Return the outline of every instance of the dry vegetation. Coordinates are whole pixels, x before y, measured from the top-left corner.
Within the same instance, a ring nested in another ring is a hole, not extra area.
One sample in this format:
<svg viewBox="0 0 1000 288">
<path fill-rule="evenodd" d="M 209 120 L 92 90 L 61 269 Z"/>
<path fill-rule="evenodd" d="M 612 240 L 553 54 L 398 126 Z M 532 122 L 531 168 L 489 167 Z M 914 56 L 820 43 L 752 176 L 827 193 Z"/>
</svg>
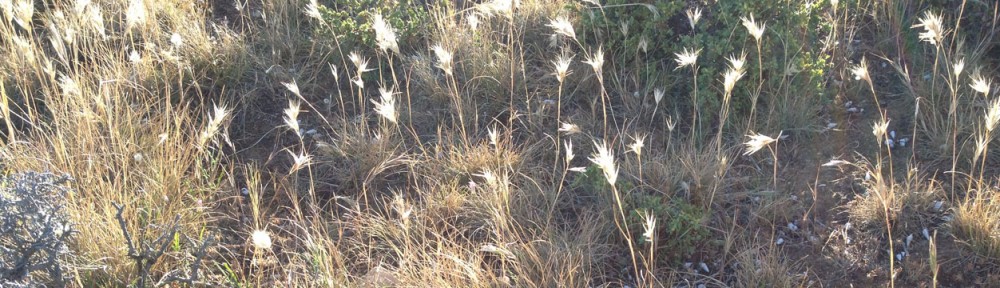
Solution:
<svg viewBox="0 0 1000 288">
<path fill-rule="evenodd" d="M 154 286 L 311 287 L 838 287 L 848 286 L 953 287 L 983 286 L 1000 280 L 1000 183 L 995 131 L 999 123 L 997 1 L 691 1 L 345 1 L 0 0 L 0 155 L 4 176 L 38 170 L 70 175 L 73 179 L 59 206 L 73 225 L 58 280 L 38 266 L 0 275 L 2 283 L 88 287 Z M 1 243 L 9 260 L 12 243 Z"/>
</svg>

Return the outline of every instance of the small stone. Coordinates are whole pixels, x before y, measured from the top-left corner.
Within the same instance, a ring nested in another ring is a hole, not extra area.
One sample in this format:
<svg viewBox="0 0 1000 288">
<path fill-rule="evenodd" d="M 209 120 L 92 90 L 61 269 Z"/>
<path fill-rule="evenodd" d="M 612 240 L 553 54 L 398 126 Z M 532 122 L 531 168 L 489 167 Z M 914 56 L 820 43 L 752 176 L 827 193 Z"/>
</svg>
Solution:
<svg viewBox="0 0 1000 288">
<path fill-rule="evenodd" d="M 786 241 L 783 238 L 779 238 L 775 241 L 775 245 L 781 245 Z"/>
</svg>

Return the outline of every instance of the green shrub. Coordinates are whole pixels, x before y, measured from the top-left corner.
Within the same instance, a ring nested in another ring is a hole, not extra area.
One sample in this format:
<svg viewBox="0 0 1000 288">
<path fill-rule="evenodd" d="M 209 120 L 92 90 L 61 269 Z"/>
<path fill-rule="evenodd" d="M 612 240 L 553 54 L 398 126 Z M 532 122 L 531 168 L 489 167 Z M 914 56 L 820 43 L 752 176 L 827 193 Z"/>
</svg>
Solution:
<svg viewBox="0 0 1000 288">
<path fill-rule="evenodd" d="M 822 46 L 818 45 L 832 28 L 823 16 L 824 1 L 719 1 L 701 6 L 702 16 L 693 30 L 685 13 L 689 8 L 681 1 L 639 1 L 609 0 L 602 9 L 584 7 L 578 11 L 581 24 L 580 39 L 589 46 L 603 45 L 620 67 L 638 67 L 626 70 L 646 86 L 638 88 L 650 91 L 655 87 L 665 87 L 668 92 L 659 111 L 693 111 L 691 96 L 691 71 L 686 69 L 675 71 L 675 54 L 687 48 L 701 51 L 698 60 L 698 108 L 704 121 L 714 122 L 721 104 L 721 75 L 727 67 L 726 57 L 737 55 L 744 50 L 747 54 L 746 75 L 737 86 L 732 99 L 730 119 L 746 119 L 751 108 L 750 94 L 757 89 L 758 79 L 763 78 L 762 92 L 757 104 L 758 115 L 766 114 L 770 109 L 799 111 L 816 103 L 798 103 L 796 107 L 777 107 L 788 105 L 791 95 L 821 100 L 823 93 L 822 77 L 830 66 L 828 56 L 821 52 Z M 743 25 L 741 18 L 752 14 L 757 21 L 767 23 L 761 47 L 763 74 L 758 74 L 757 44 Z M 772 119 L 780 125 L 789 126 L 804 125 L 800 116 L 793 119 Z M 798 115 L 811 118 L 817 106 Z M 648 48 L 644 54 L 638 46 L 645 39 Z"/>
<path fill-rule="evenodd" d="M 331 44 L 334 40 L 332 36 L 336 36 L 345 54 L 354 50 L 362 50 L 362 52 L 374 52 L 375 42 L 375 35 L 372 29 L 372 20 L 375 14 L 381 14 L 387 22 L 395 29 L 401 49 L 405 51 L 408 45 L 425 43 L 421 40 L 426 34 L 426 28 L 430 22 L 429 14 L 425 6 L 418 1 L 406 0 L 393 0 L 389 1 L 371 0 L 340 0 L 336 1 L 321 1 L 318 9 L 328 27 L 316 27 L 316 35 L 321 39 L 329 39 Z"/>
</svg>

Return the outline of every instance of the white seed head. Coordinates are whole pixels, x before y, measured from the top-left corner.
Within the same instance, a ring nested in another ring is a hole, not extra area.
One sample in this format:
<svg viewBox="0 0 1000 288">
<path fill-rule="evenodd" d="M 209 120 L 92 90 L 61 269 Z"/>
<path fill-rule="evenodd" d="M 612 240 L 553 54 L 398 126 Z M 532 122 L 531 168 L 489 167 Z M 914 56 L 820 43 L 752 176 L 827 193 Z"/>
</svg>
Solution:
<svg viewBox="0 0 1000 288">
<path fill-rule="evenodd" d="M 919 38 L 932 44 L 933 45 L 937 45 L 942 41 L 944 34 L 943 21 L 940 14 L 936 15 L 928 10 L 920 20 L 919 18 L 919 24 L 913 26 L 913 28 L 921 27 L 925 30 L 919 34 Z"/>
<path fill-rule="evenodd" d="M 565 54 L 559 56 L 553 63 L 555 67 L 555 74 L 557 78 L 560 83 L 564 82 L 566 76 L 570 74 L 569 67 L 571 63 L 572 56 L 566 56 Z"/>
<path fill-rule="evenodd" d="M 644 214 L 644 220 L 643 224 L 644 230 L 643 237 L 647 242 L 651 243 L 655 240 L 656 224 L 656 219 L 654 214 L 647 210 Z"/>
<path fill-rule="evenodd" d="M 321 20 L 322 20 L 322 16 L 318 8 L 320 6 L 319 5 L 316 0 L 310 0 L 310 1 L 303 10 L 304 14 L 309 17 L 314 19 Z"/>
<path fill-rule="evenodd" d="M 665 92 L 662 88 L 658 87 L 659 88 L 655 88 L 653 92 L 655 103 L 657 103 L 657 104 L 661 101 L 664 96 Z"/>
<path fill-rule="evenodd" d="M 695 27 L 699 21 L 702 15 L 702 9 L 699 7 L 695 7 L 697 8 L 687 10 L 686 13 L 687 18 L 692 29 L 695 29 Z"/>
<path fill-rule="evenodd" d="M 851 71 L 855 78 L 855 80 L 859 80 L 870 81 L 870 77 L 868 72 L 868 68 L 866 59 L 862 58 L 860 64 L 856 65 L 851 68 Z"/>
<path fill-rule="evenodd" d="M 302 152 L 298 154 L 292 153 L 294 152 L 288 151 L 292 158 L 293 164 L 289 172 L 290 174 L 306 167 L 310 165 L 312 159 L 311 155 Z"/>
<path fill-rule="evenodd" d="M 299 124 L 297 117 L 300 111 L 300 102 L 294 100 L 289 100 L 289 104 L 288 108 L 284 109 L 284 121 L 287 127 L 293 131 L 297 133 L 300 129 Z"/>
<path fill-rule="evenodd" d="M 873 130 L 872 130 L 874 137 L 875 135 L 878 139 L 882 139 L 885 138 L 886 133 L 887 133 L 889 121 L 880 120 L 880 121 L 874 123 L 873 126 Z"/>
<path fill-rule="evenodd" d="M 953 65 L 953 74 L 954 74 L 956 78 L 961 75 L 964 69 L 965 65 L 965 59 L 963 58 L 956 61 Z"/>
<path fill-rule="evenodd" d="M 567 166 L 568 168 L 568 166 L 575 157 L 575 155 L 573 151 L 573 146 L 571 141 L 565 139 L 564 144 L 565 156 L 564 160 Z"/>
<path fill-rule="evenodd" d="M 990 105 L 985 116 L 986 129 L 991 132 L 995 129 L 1000 121 L 1000 97 L 997 97 Z"/>
<path fill-rule="evenodd" d="M 262 250 L 266 250 L 272 248 L 272 242 L 269 233 L 263 230 L 254 230 L 251 235 L 251 242 L 255 248 Z"/>
<path fill-rule="evenodd" d="M 141 56 L 138 51 L 132 50 L 129 55 L 129 60 L 131 63 L 135 64 L 139 63 L 142 59 L 141 60 Z"/>
<path fill-rule="evenodd" d="M 743 71 L 730 68 L 726 71 L 723 76 L 724 89 L 726 94 L 731 94 L 736 84 L 745 74 Z"/>
<path fill-rule="evenodd" d="M 613 154 L 611 149 L 606 142 L 599 144 L 595 142 L 594 143 L 596 151 L 592 155 L 589 160 L 598 166 L 602 171 L 608 183 L 614 186 L 618 175 L 618 169 L 616 166 Z"/>
<path fill-rule="evenodd" d="M 675 69 L 679 69 L 688 66 L 692 66 L 696 64 L 699 55 L 701 50 L 700 49 L 696 50 L 689 50 L 688 48 L 684 48 L 684 50 L 680 53 L 675 53 L 676 59 L 674 60 L 678 63 L 678 67 Z"/>
<path fill-rule="evenodd" d="M 381 14 L 376 13 L 373 18 L 372 26 L 376 35 L 376 45 L 384 52 L 391 51 L 397 54 L 400 54 L 397 39 L 396 30 L 388 23 L 384 20 Z"/>
<path fill-rule="evenodd" d="M 144 0 L 132 0 L 129 2 L 129 6 L 126 12 L 126 19 L 127 27 L 131 28 L 137 25 L 144 24 L 147 18 L 147 9 Z"/>
<path fill-rule="evenodd" d="M 23 28 L 30 30 L 30 26 L 34 15 L 34 1 L 17 1 L 13 6 L 14 19 L 17 24 Z"/>
<path fill-rule="evenodd" d="M 183 44 L 183 38 L 176 32 L 171 35 L 170 40 L 171 45 L 176 49 L 181 47 Z"/>
<path fill-rule="evenodd" d="M 744 71 L 746 60 L 747 53 L 745 51 L 741 53 L 739 59 L 738 57 L 737 59 L 735 55 L 729 55 L 731 56 L 726 59 L 730 63 L 730 67 L 735 70 L 740 71 Z"/>
<path fill-rule="evenodd" d="M 432 49 L 438 59 L 437 67 L 441 69 L 448 75 L 453 75 L 453 55 L 450 51 L 445 49 L 441 44 L 435 44 Z"/>
<path fill-rule="evenodd" d="M 753 154 L 762 149 L 768 145 L 777 141 L 777 139 L 758 133 L 754 135 L 746 135 L 751 139 L 743 144 L 746 146 L 746 150 L 743 155 L 749 155 Z"/>
<path fill-rule="evenodd" d="M 587 59 L 584 63 L 591 65 L 594 72 L 598 75 L 602 75 L 604 60 L 604 55 L 603 48 L 599 47 L 596 52 L 591 55 L 589 55 Z"/>
<path fill-rule="evenodd" d="M 757 23 L 752 13 L 749 18 L 743 17 L 741 18 L 743 26 L 748 30 L 749 34 L 754 37 L 755 41 L 760 42 L 764 33 L 766 24 L 762 22 L 763 23 Z"/>
<path fill-rule="evenodd" d="M 576 39 L 575 32 L 574 28 L 568 18 L 564 15 L 560 15 L 555 18 L 550 20 L 549 27 L 553 29 L 555 34 L 562 35 L 575 40 Z"/>
<path fill-rule="evenodd" d="M 646 36 L 644 35 L 642 36 L 641 36 L 639 41 L 638 44 L 639 49 L 641 49 L 643 53 L 648 53 L 648 40 Z"/>
<path fill-rule="evenodd" d="M 577 125 L 569 123 L 563 122 L 558 130 L 559 132 L 563 132 L 567 135 L 572 135 L 578 133 L 582 131 Z"/>
<path fill-rule="evenodd" d="M 467 16 L 466 21 L 469 26 L 473 31 L 477 30 L 480 22 L 479 20 L 479 16 L 475 13 L 471 13 Z"/>
<path fill-rule="evenodd" d="M 375 110 L 377 114 L 381 116 L 390 122 L 396 124 L 398 116 L 398 112 L 396 109 L 396 101 L 394 95 L 393 88 L 387 89 L 383 87 L 379 87 L 380 97 L 380 101 L 378 102 L 372 100 L 372 102 L 375 106 Z"/>
<path fill-rule="evenodd" d="M 977 92 L 981 93 L 984 97 L 988 96 L 990 91 L 991 81 L 986 79 L 977 71 L 975 71 L 972 77 L 970 87 Z"/>
<path fill-rule="evenodd" d="M 645 135 L 642 136 L 634 137 L 633 138 L 634 142 L 629 145 L 629 150 L 637 155 L 641 156 L 642 152 L 642 150 L 644 147 Z"/>
</svg>

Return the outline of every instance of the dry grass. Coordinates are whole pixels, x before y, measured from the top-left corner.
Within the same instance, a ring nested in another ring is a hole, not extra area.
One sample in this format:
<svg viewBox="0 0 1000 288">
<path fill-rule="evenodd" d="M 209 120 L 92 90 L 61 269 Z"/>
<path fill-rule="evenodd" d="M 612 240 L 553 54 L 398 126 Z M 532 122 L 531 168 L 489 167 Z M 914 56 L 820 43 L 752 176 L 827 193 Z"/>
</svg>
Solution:
<svg viewBox="0 0 1000 288">
<path fill-rule="evenodd" d="M 957 271 L 963 250 L 982 256 L 978 263 L 1000 264 L 1000 204 L 993 165 L 997 156 L 991 145 L 1000 116 L 992 29 L 969 29 L 967 16 L 996 22 L 996 3 L 960 4 L 974 16 L 920 11 L 908 1 L 815 4 L 825 24 L 800 31 L 774 31 L 787 24 L 760 14 L 718 15 L 725 4 L 667 4 L 492 0 L 473 4 L 448 1 L 421 6 L 430 21 L 417 43 L 396 43 L 400 15 L 363 15 L 355 34 L 371 35 L 375 46 L 342 48 L 340 38 L 316 39 L 343 29 L 318 12 L 328 1 L 259 0 L 235 3 L 127 0 L 0 1 L 0 155 L 4 172 L 59 171 L 75 178 L 64 205 L 77 230 L 67 262 L 75 287 L 130 286 L 188 274 L 192 286 L 395 287 L 659 287 L 690 286 L 783 287 L 938 284 L 936 271 Z M 662 54 L 657 46 L 674 47 L 676 43 L 618 43 L 619 35 L 678 26 L 674 40 L 693 46 Z M 595 19 L 621 13 L 673 12 L 647 27 L 600 27 Z M 157 259 L 136 259 L 118 223 L 116 204 L 125 205 L 121 220 L 137 245 L 147 245 L 176 228 Z M 923 230 L 937 236 L 929 256 L 915 251 Z M 826 171 L 822 163 L 837 155 L 856 164 Z M 966 272 L 964 286 L 997 270 Z M 727 48 L 731 59 L 711 59 L 707 53 Z M 730 19 L 740 28 L 723 33 L 717 28 Z M 828 253 L 863 249 L 865 257 Z M 821 43 L 799 43 L 786 38 L 821 39 Z M 207 239 L 206 255 L 193 256 Z M 898 280 L 899 269 L 915 269 Z M 860 106 L 868 112 L 844 112 Z"/>
</svg>

